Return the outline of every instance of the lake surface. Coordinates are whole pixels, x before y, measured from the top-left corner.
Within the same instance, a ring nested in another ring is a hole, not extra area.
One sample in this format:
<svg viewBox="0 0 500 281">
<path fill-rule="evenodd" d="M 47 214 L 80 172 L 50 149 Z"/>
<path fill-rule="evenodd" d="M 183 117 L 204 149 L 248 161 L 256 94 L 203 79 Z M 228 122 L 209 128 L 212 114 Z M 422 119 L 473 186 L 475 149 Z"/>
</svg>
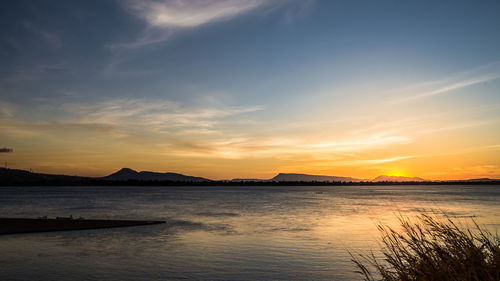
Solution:
<svg viewBox="0 0 500 281">
<path fill-rule="evenodd" d="M 247 280 L 360 280 L 346 250 L 363 253 L 379 249 L 376 224 L 380 222 L 396 226 L 395 213 L 412 216 L 424 210 L 431 212 L 445 211 L 450 215 L 466 222 L 471 217 L 493 232 L 500 230 L 500 186 L 455 185 L 448 186 L 332 186 L 288 187 L 284 186 L 248 187 L 0 187 L 0 217 L 70 216 L 90 218 L 166 220 L 168 224 L 126 228 L 8 235 L 0 236 L 0 280 L 164 280 L 168 279 Z"/>
</svg>

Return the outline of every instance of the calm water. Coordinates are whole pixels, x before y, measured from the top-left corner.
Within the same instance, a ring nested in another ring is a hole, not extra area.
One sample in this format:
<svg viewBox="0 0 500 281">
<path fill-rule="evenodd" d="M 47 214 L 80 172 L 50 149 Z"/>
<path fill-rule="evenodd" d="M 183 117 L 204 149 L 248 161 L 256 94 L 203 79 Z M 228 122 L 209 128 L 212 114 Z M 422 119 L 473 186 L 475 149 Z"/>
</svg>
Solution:
<svg viewBox="0 0 500 281">
<path fill-rule="evenodd" d="M 395 225 L 394 213 L 399 212 L 411 216 L 422 210 L 440 210 L 464 220 L 471 216 L 492 231 L 500 230 L 500 186 L 451 186 L 287 187 L 0 187 L 0 217 L 69 216 L 91 218 L 140 219 L 160 219 L 168 221 L 163 225 L 96 230 L 9 235 L 0 236 L 0 280 L 152 280 L 179 279 L 268 280 L 273 279 L 292 280 L 359 280 L 346 250 L 362 252 L 378 248 L 378 234 L 375 224 L 379 222 Z"/>
</svg>

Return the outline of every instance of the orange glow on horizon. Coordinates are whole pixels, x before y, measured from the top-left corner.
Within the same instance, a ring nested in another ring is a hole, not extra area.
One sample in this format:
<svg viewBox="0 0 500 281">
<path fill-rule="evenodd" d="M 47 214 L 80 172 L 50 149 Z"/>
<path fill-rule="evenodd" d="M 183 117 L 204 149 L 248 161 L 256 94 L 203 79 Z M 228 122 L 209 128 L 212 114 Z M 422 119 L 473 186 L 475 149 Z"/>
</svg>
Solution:
<svg viewBox="0 0 500 281">
<path fill-rule="evenodd" d="M 404 172 L 400 171 L 391 171 L 384 174 L 388 176 L 405 177 L 412 177 L 412 175 L 410 175 Z"/>
</svg>

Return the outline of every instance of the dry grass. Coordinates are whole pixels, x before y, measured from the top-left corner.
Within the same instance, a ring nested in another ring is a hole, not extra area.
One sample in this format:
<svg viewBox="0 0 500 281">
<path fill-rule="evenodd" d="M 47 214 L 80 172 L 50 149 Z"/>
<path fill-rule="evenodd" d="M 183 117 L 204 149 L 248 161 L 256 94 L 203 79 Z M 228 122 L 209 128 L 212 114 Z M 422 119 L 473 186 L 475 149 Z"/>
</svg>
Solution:
<svg viewBox="0 0 500 281">
<path fill-rule="evenodd" d="M 449 217 L 442 220 L 422 213 L 414 222 L 407 218 L 400 216 L 398 218 L 402 228 L 399 232 L 389 227 L 381 225 L 378 226 L 382 239 L 382 250 L 383 258 L 377 259 L 373 253 L 369 255 L 352 255 L 352 260 L 356 265 L 360 274 L 368 281 L 380 280 L 387 281 L 404 281 L 451 280 L 460 281 L 464 280 L 495 281 L 500 281 L 500 240 L 498 234 L 493 235 L 481 227 L 473 220 L 471 227 L 461 227 Z"/>
</svg>

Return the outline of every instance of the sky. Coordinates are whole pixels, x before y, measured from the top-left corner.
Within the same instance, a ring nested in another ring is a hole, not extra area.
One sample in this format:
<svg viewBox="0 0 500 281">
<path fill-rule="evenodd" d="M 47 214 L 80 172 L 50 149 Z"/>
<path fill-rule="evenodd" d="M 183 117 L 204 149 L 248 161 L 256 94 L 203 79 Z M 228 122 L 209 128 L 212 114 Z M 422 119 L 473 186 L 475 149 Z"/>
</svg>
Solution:
<svg viewBox="0 0 500 281">
<path fill-rule="evenodd" d="M 247 178 L 270 178 L 279 172 L 347 176 L 370 179 L 382 174 L 439 179 L 500 178 L 500 1 L 451 1 L 209 0 L 37 1 L 2 1 L 0 15 L 0 162 L 9 168 L 28 169 L 39 172 L 101 177 L 123 167 L 162 172 L 174 172 L 216 179 Z"/>
</svg>

